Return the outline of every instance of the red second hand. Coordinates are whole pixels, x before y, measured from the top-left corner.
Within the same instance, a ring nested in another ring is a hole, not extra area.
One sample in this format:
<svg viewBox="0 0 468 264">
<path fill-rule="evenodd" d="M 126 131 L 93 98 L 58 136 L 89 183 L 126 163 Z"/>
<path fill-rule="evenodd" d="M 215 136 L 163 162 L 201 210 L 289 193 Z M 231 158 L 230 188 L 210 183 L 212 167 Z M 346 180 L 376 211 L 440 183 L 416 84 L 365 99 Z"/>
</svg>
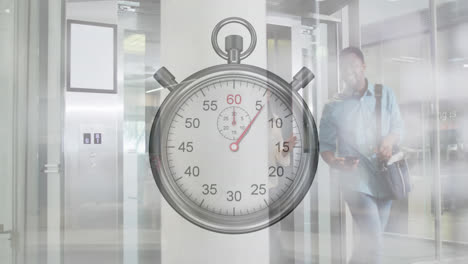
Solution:
<svg viewBox="0 0 468 264">
<path fill-rule="evenodd" d="M 235 142 L 230 144 L 230 147 L 231 151 L 236 152 L 239 148 L 239 146 L 238 146 L 240 142 L 246 134 L 250 128 L 253 123 L 256 119 L 264 107 L 263 105 L 261 108 L 262 109 L 259 109 L 257 113 L 245 129 L 239 138 Z"/>
</svg>

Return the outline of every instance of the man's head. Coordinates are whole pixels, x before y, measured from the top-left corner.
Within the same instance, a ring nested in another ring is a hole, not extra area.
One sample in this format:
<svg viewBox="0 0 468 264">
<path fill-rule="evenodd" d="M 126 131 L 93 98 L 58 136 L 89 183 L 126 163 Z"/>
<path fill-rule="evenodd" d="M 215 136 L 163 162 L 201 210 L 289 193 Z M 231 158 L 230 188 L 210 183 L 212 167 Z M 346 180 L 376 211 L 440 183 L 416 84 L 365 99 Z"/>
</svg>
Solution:
<svg viewBox="0 0 468 264">
<path fill-rule="evenodd" d="M 363 53 L 359 48 L 353 47 L 349 47 L 342 50 L 340 54 L 340 73 L 342 81 L 345 83 L 346 87 L 350 88 L 354 90 L 359 90 L 361 85 L 365 84 L 365 71 L 366 67 Z"/>
</svg>

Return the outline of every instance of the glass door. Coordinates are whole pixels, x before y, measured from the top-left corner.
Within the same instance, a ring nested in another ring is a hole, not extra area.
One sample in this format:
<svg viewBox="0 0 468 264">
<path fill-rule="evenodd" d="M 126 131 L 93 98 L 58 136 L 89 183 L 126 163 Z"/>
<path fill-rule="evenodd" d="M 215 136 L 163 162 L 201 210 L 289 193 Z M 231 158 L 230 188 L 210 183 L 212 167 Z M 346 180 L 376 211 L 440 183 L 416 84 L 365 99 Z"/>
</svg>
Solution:
<svg viewBox="0 0 468 264">
<path fill-rule="evenodd" d="M 300 91 L 318 125 L 323 106 L 338 89 L 338 73 L 337 69 L 338 61 L 337 55 L 340 44 L 340 39 L 338 33 L 341 26 L 341 20 L 333 16 L 322 15 L 319 19 L 312 16 L 308 16 L 289 18 L 273 13 L 269 18 L 270 22 L 267 26 L 268 53 L 268 69 L 287 80 L 299 69 L 304 66 L 310 68 L 315 75 L 315 79 L 304 89 Z M 291 215 L 281 221 L 279 225 L 281 240 L 288 241 L 287 245 L 273 239 L 270 243 L 270 259 L 279 259 L 279 263 L 285 263 L 289 260 L 293 259 L 299 263 L 339 263 L 345 255 L 345 243 L 342 222 L 344 218 L 343 207 L 339 198 L 339 189 L 332 187 L 337 185 L 337 176 L 331 175 L 328 166 L 319 161 L 317 173 L 308 194 Z"/>
<path fill-rule="evenodd" d="M 3 140 L 0 154 L 0 262 L 5 264 L 22 263 L 60 263 L 61 253 L 61 189 L 62 97 L 63 77 L 62 20 L 61 1 L 55 1 L 44 8 L 38 3 L 27 0 L 0 0 L 0 122 L 0 136 Z"/>
<path fill-rule="evenodd" d="M 438 26 L 437 37 L 437 54 L 439 73 L 439 120 L 440 154 L 440 198 L 441 202 L 440 225 L 440 258 L 445 261 L 453 263 L 466 263 L 468 259 L 468 209 L 467 204 L 468 196 L 466 191 L 467 181 L 466 172 L 468 168 L 468 146 L 466 142 L 468 138 L 468 126 L 467 111 L 468 93 L 465 85 L 468 79 L 468 39 L 467 35 L 468 25 L 468 1 L 457 0 L 450 1 L 436 1 L 436 9 L 439 17 L 438 24 L 443 26 Z"/>
<path fill-rule="evenodd" d="M 14 49 L 14 0 L 0 0 L 0 59 L 0 91 L 2 95 L 0 98 L 0 120 L 2 124 L 0 127 L 0 137 L 4 139 L 11 139 L 14 134 L 13 126 L 14 114 L 13 95 L 14 97 L 13 80 L 13 72 L 11 67 L 14 63 L 14 54 L 10 51 Z M 2 262 L 8 264 L 13 263 L 13 246 L 12 242 L 13 216 L 13 144 L 13 140 L 5 140 L 0 149 L 0 244 L 0 258 Z"/>
</svg>

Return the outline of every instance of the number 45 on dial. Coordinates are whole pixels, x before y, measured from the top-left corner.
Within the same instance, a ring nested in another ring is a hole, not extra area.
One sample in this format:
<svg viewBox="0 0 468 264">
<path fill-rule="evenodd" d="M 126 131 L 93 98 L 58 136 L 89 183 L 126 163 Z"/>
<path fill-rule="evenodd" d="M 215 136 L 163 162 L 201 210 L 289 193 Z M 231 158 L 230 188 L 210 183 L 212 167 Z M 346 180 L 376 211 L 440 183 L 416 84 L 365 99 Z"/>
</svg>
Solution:
<svg viewBox="0 0 468 264">
<path fill-rule="evenodd" d="M 240 18 L 229 18 L 220 22 L 213 31 L 214 47 L 217 54 L 226 59 L 229 63 L 204 69 L 188 77 L 180 84 L 175 81 L 175 77 L 164 67 L 156 72 L 155 79 L 171 92 L 161 106 L 154 120 L 150 136 L 149 151 L 152 172 L 160 191 L 171 206 L 182 216 L 194 224 L 211 231 L 232 234 L 251 232 L 267 227 L 279 221 L 292 211 L 302 200 L 313 181 L 318 161 L 318 149 L 317 132 L 314 120 L 306 104 L 297 92 L 308 84 L 315 76 L 306 68 L 302 68 L 289 83 L 265 69 L 240 63 L 255 47 L 256 35 L 251 24 Z M 226 53 L 217 47 L 217 34 L 220 28 L 229 23 L 243 24 L 249 31 L 253 41 L 247 50 L 243 51 L 240 37 L 235 35 L 226 37 Z"/>
</svg>

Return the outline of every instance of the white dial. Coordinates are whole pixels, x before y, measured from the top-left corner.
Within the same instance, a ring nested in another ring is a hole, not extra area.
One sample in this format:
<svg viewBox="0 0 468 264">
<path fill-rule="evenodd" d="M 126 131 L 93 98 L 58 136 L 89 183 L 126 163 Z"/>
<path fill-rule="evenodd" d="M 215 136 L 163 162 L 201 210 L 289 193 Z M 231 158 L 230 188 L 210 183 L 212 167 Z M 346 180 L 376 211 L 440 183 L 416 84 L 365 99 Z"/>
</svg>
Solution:
<svg viewBox="0 0 468 264">
<path fill-rule="evenodd" d="M 150 151 L 153 173 L 161 191 L 171 205 L 185 218 L 202 227 L 219 232 L 232 233 L 240 233 L 258 230 L 278 221 L 289 213 L 303 198 L 312 182 L 316 169 L 318 145 L 316 141 L 316 128 L 310 113 L 285 84 L 283 90 L 265 81 L 260 74 L 255 76 L 232 74 L 221 74 L 198 79 L 177 91 L 161 107 L 152 129 L 150 143 Z"/>
<path fill-rule="evenodd" d="M 167 158 L 172 176 L 183 194 L 191 201 L 203 209 L 218 214 L 232 216 L 250 214 L 266 208 L 280 198 L 288 189 L 294 180 L 301 157 L 302 149 L 300 132 L 290 108 L 281 101 L 278 96 L 253 83 L 233 80 L 227 80 L 207 85 L 187 99 L 177 111 L 168 132 Z"/>
<path fill-rule="evenodd" d="M 159 109 L 152 126 L 149 141 L 149 158 L 154 179 L 166 201 L 182 216 L 189 221 L 208 230 L 232 234 L 251 232 L 270 226 L 285 217 L 302 201 L 313 181 L 318 164 L 318 149 L 317 130 L 311 113 L 297 91 L 307 86 L 314 77 L 313 73 L 304 66 L 289 83 L 266 69 L 240 63 L 253 52 L 257 42 L 255 30 L 247 20 L 236 17 L 222 19 L 213 29 L 211 40 L 215 52 L 229 63 L 213 66 L 194 73 L 178 84 L 175 77 L 163 66 L 153 76 L 170 93 Z M 220 48 L 217 41 L 219 30 L 226 25 L 233 23 L 243 25 L 250 33 L 250 46 L 243 52 L 242 37 L 238 35 L 230 35 L 225 38 L 225 52 Z"/>
</svg>

